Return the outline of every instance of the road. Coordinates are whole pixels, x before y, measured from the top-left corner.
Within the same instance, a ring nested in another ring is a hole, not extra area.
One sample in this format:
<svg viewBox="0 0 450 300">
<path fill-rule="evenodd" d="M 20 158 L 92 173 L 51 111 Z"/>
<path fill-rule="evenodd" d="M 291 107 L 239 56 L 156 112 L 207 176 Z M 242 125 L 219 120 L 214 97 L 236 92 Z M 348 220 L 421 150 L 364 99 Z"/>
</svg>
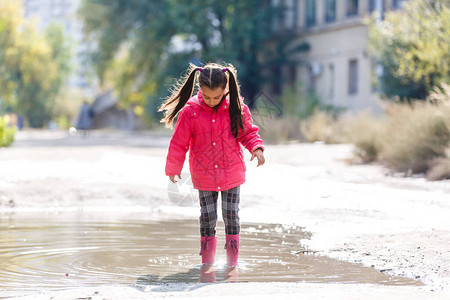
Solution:
<svg viewBox="0 0 450 300">
<path fill-rule="evenodd" d="M 316 144 L 267 145 L 265 166 L 256 167 L 256 161 L 250 162 L 250 153 L 245 153 L 247 168 L 247 182 L 241 187 L 241 221 L 249 222 L 295 224 L 304 227 L 313 234 L 311 239 L 302 241 L 303 245 L 324 255 L 351 262 L 357 262 L 385 273 L 417 279 L 425 283 L 425 287 L 363 287 L 355 284 L 354 291 L 367 290 L 360 297 L 384 297 L 389 294 L 410 299 L 414 295 L 443 299 L 449 295 L 450 267 L 450 181 L 430 182 L 421 177 L 406 178 L 399 174 L 393 174 L 379 165 L 351 165 L 352 145 L 326 145 Z M 168 195 L 170 185 L 163 171 L 171 132 L 148 133 L 134 133 L 99 131 L 86 138 L 70 135 L 65 132 L 37 131 L 18 132 L 14 147 L 0 149 L 0 216 L 10 213 L 25 214 L 65 211 L 102 212 L 137 214 L 151 214 L 160 218 L 198 218 L 199 207 L 194 198 L 190 204 L 175 203 Z M 303 287 L 295 285 L 286 288 L 287 293 L 299 292 Z M 331 295 L 340 287 L 329 283 L 329 291 L 324 293 Z M 341 297 L 356 295 L 347 286 Z M 187 162 L 181 176 L 189 176 Z M 314 285 L 308 284 L 306 288 L 314 295 Z M 232 287 L 236 295 L 241 295 L 238 287 Z M 168 293 L 173 297 L 182 296 Z M 178 291 L 176 287 L 169 292 Z"/>
</svg>

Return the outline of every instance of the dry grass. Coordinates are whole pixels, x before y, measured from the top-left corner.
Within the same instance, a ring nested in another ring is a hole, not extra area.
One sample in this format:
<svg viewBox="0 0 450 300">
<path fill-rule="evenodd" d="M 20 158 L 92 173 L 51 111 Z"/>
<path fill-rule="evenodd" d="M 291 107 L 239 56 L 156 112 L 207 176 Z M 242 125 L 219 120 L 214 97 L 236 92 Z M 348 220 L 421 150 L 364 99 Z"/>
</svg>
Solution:
<svg viewBox="0 0 450 300">
<path fill-rule="evenodd" d="M 316 110 L 312 116 L 306 120 L 301 122 L 300 128 L 303 135 L 308 142 L 315 142 L 320 141 L 324 142 L 328 144 L 344 142 L 341 127 L 341 123 L 337 122 L 336 121 L 332 114 L 322 111 Z"/>
<path fill-rule="evenodd" d="M 355 116 L 351 115 L 345 117 L 340 120 L 341 131 L 345 140 L 355 145 L 355 156 L 356 160 L 365 163 L 369 163 L 377 160 L 381 149 L 380 137 L 383 133 L 385 129 L 385 124 L 384 119 L 377 117 L 370 112 L 361 112 Z"/>
<path fill-rule="evenodd" d="M 427 179 L 430 180 L 439 180 L 450 179 L 450 160 L 449 156 L 444 158 L 439 158 L 432 160 L 429 164 L 429 169 L 427 173 L 426 174 Z"/>
<path fill-rule="evenodd" d="M 412 104 L 402 104 L 390 103 L 385 106 L 385 115 L 380 118 L 368 112 L 363 112 L 356 115 L 341 117 L 339 121 L 334 121 L 332 117 L 323 112 L 318 112 L 300 126 L 304 135 L 310 143 L 319 140 L 329 143 L 342 142 L 349 142 L 355 145 L 355 157 L 354 161 L 366 163 L 377 161 L 381 162 L 391 169 L 409 174 L 420 173 L 425 173 L 430 180 L 446 179 L 450 177 L 450 101 L 444 101 L 440 95 L 439 101 L 416 102 Z"/>
<path fill-rule="evenodd" d="M 303 142 L 304 138 L 300 130 L 300 122 L 297 118 L 289 117 L 285 118 L 274 118 L 262 125 L 259 125 L 259 133 L 265 142 L 270 143 L 282 143 L 288 141 L 294 140 Z"/>
<path fill-rule="evenodd" d="M 380 140 L 382 151 L 379 158 L 389 167 L 398 171 L 417 173 L 422 173 L 427 171 L 429 167 L 429 162 L 436 158 L 442 157 L 446 157 L 446 149 L 450 143 L 450 128 L 447 123 L 446 119 L 450 118 L 450 115 L 444 114 L 445 110 L 438 106 L 428 103 L 415 103 L 414 105 L 398 104 L 391 105 L 387 111 L 388 116 L 384 134 L 380 135 Z"/>
<path fill-rule="evenodd" d="M 294 140 L 313 142 L 320 141 L 327 143 L 337 143 L 348 142 L 355 145 L 355 157 L 358 162 L 367 163 L 377 161 L 396 171 L 405 172 L 405 174 L 424 173 L 431 180 L 450 179 L 450 85 L 443 85 L 441 89 L 437 89 L 424 101 L 417 101 L 412 104 L 405 104 L 393 103 L 385 104 L 385 116 L 378 117 L 368 112 L 364 112 L 351 116 L 342 116 L 337 120 L 332 114 L 318 110 L 306 120 L 300 122 L 298 118 L 291 117 L 274 119 L 261 131 L 262 137 L 268 141 L 276 143 Z"/>
<path fill-rule="evenodd" d="M 261 138 L 270 143 L 281 143 L 289 141 L 313 142 L 320 141 L 327 143 L 327 144 L 344 142 L 344 136 L 342 132 L 342 127 L 340 123 L 336 122 L 331 114 L 317 110 L 311 117 L 306 120 L 300 120 L 299 118 L 290 116 L 281 118 L 275 118 L 263 125 L 259 125 Z"/>
</svg>

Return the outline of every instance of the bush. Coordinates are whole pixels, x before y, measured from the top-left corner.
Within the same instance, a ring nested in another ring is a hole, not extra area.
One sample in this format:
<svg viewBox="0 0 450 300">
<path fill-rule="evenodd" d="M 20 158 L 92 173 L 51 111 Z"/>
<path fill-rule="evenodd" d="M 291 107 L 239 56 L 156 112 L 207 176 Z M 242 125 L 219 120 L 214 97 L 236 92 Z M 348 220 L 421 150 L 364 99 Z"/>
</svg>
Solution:
<svg viewBox="0 0 450 300">
<path fill-rule="evenodd" d="M 384 119 L 375 117 L 371 112 L 363 112 L 355 116 L 348 116 L 340 121 L 341 125 L 340 124 L 342 135 L 344 136 L 343 140 L 352 143 L 355 147 L 354 153 L 356 158 L 364 163 L 369 163 L 377 160 L 381 150 L 381 144 L 380 139 L 384 130 Z"/>
<path fill-rule="evenodd" d="M 282 106 L 283 113 L 282 119 L 276 119 L 273 127 L 269 129 L 271 137 L 276 137 L 275 141 L 292 140 L 299 140 L 311 142 L 320 141 L 327 143 L 335 143 L 340 141 L 336 136 L 335 116 L 342 112 L 343 108 L 322 104 L 317 94 L 313 91 L 304 88 L 301 83 L 286 88 L 279 100 Z"/>
<path fill-rule="evenodd" d="M 343 142 L 344 140 L 341 127 L 339 122 L 336 122 L 335 117 L 330 113 L 323 111 L 316 110 L 312 116 L 306 120 L 302 122 L 300 128 L 303 135 L 308 142 L 322 141 L 328 144 L 337 143 Z"/>
<path fill-rule="evenodd" d="M 289 117 L 283 118 L 275 118 L 270 120 L 270 124 L 266 124 L 263 126 L 259 125 L 260 130 L 259 133 L 265 142 L 272 143 L 277 143 L 284 142 L 292 140 L 303 140 L 304 138 L 301 133 L 300 128 L 300 122 L 297 118 Z"/>
<path fill-rule="evenodd" d="M 310 117 L 316 110 L 316 109 L 321 107 L 320 102 L 318 96 L 314 92 L 310 91 L 304 91 L 301 84 L 296 86 L 288 87 L 285 89 L 280 99 L 283 109 L 283 117 L 292 117 L 300 119 L 306 119 Z"/>
<path fill-rule="evenodd" d="M 365 113 L 361 113 L 355 117 L 342 120 L 343 131 L 348 140 L 355 145 L 355 156 L 364 162 L 380 161 L 390 168 L 407 174 L 420 173 L 426 173 L 427 179 L 436 180 L 450 178 L 450 86 L 444 84 L 440 88 L 436 88 L 425 101 L 416 101 L 411 104 L 401 103 L 390 103 L 385 106 L 386 115 L 382 118 L 376 118 L 372 115 Z"/>
<path fill-rule="evenodd" d="M 429 169 L 426 175 L 427 179 L 430 180 L 439 180 L 450 179 L 450 158 L 446 157 L 444 158 L 439 158 L 432 160 L 429 164 Z"/>
<path fill-rule="evenodd" d="M 7 116 L 0 116 L 0 147 L 7 147 L 11 145 L 14 141 L 15 131 L 16 133 L 16 128 L 11 126 L 9 126 L 9 117 Z"/>
<path fill-rule="evenodd" d="M 309 142 L 322 141 L 327 143 L 350 142 L 355 146 L 355 157 L 359 161 L 365 163 L 380 161 L 390 168 L 407 174 L 426 173 L 427 178 L 431 180 L 450 179 L 450 86 L 443 84 L 440 88 L 436 88 L 425 101 L 415 101 L 410 104 L 404 103 L 387 103 L 385 107 L 386 114 L 382 117 L 377 117 L 369 112 L 358 113 L 355 117 L 348 115 L 337 120 L 334 114 L 318 110 L 308 119 L 301 122 L 301 131 L 303 135 Z"/>
<path fill-rule="evenodd" d="M 409 105 L 393 104 L 388 110 L 388 121 L 386 125 L 386 130 L 381 139 L 382 147 L 382 155 L 381 159 L 389 167 L 399 171 L 418 173 L 422 173 L 428 170 L 430 162 L 437 158 L 446 156 L 446 150 L 450 143 L 450 128 L 447 124 L 450 114 L 444 114 L 445 110 L 438 106 L 428 103 L 416 103 Z"/>
</svg>

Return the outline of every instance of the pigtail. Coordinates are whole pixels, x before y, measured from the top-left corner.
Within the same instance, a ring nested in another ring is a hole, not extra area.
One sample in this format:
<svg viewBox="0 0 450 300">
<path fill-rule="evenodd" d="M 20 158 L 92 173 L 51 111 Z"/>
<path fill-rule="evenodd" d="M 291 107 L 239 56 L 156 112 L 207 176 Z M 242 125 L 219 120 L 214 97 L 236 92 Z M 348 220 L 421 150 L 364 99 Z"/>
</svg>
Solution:
<svg viewBox="0 0 450 300">
<path fill-rule="evenodd" d="M 240 98 L 239 87 L 234 72 L 229 68 L 224 68 L 224 71 L 228 71 L 229 77 L 228 85 L 229 87 L 229 101 L 230 99 L 229 109 L 231 128 L 232 133 L 235 138 L 238 138 L 239 130 L 239 126 L 242 130 L 244 129 L 243 122 L 242 110 Z"/>
<path fill-rule="evenodd" d="M 193 92 L 196 71 L 202 70 L 191 63 L 190 67 L 190 71 L 183 83 L 177 83 L 172 93 L 161 105 L 157 111 L 164 111 L 164 118 L 159 122 L 165 123 L 166 127 L 172 128 L 173 120 L 191 97 Z"/>
</svg>

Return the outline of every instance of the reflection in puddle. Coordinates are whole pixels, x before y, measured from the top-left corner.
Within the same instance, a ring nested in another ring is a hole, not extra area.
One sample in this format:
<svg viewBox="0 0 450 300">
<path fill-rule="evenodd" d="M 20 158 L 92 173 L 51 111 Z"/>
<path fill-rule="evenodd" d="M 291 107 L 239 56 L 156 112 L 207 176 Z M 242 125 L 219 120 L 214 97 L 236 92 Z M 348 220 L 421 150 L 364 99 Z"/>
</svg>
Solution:
<svg viewBox="0 0 450 300">
<path fill-rule="evenodd" d="M 84 216 L 41 218 L 21 218 L 14 216 L 0 221 L 0 297 L 19 295 L 31 292 L 41 292 L 46 290 L 112 284 L 134 284 L 141 285 L 165 282 L 212 282 L 235 281 L 263 282 L 286 281 L 361 283 L 369 283 L 393 285 L 417 285 L 422 283 L 408 279 L 389 276 L 359 265 L 339 261 L 322 256 L 305 254 L 299 240 L 307 239 L 311 236 L 300 227 L 271 224 L 242 224 L 239 265 L 237 269 L 228 270 L 225 266 L 226 254 L 224 248 L 223 222 L 218 224 L 218 245 L 215 265 L 207 268 L 200 265 L 198 224 L 196 220 L 152 222 L 137 220 L 121 220 L 116 222 L 94 221 Z"/>
</svg>

